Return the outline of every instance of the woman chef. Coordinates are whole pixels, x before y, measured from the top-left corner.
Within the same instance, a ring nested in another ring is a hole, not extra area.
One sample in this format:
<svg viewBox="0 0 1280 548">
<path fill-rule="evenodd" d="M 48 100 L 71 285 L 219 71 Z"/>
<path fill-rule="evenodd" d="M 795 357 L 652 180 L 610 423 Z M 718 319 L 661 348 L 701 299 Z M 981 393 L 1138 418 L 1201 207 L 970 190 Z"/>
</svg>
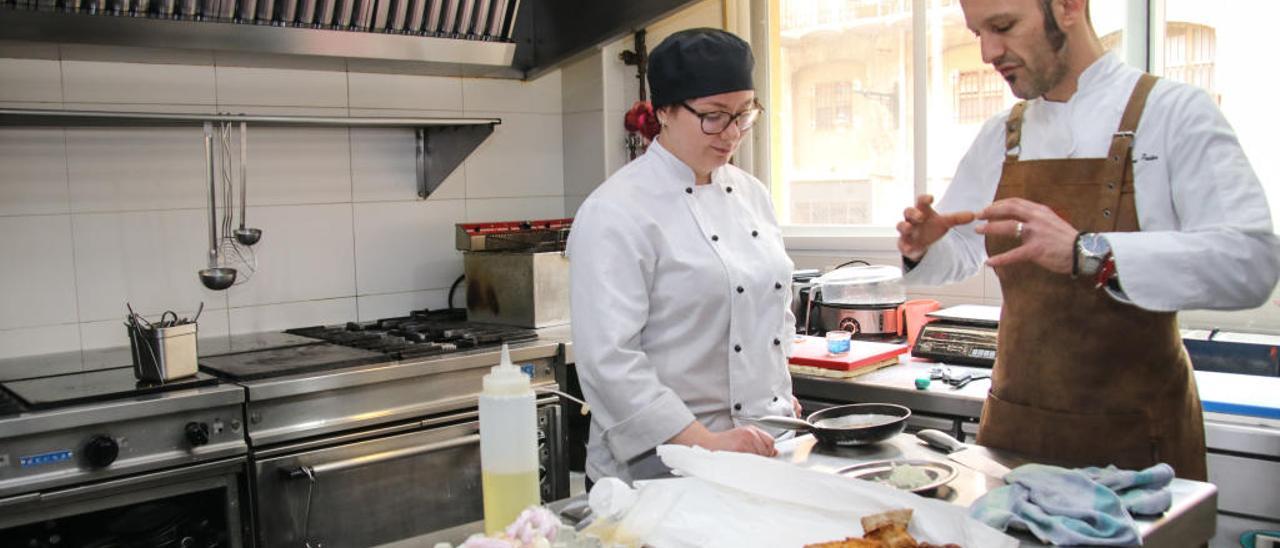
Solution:
<svg viewBox="0 0 1280 548">
<path fill-rule="evenodd" d="M 772 456 L 776 453 L 772 435 L 751 424 L 752 418 L 768 415 L 792 416 L 798 412 L 785 359 L 795 327 L 789 308 L 792 262 L 787 256 L 764 184 L 728 162 L 762 111 L 752 88 L 753 57 L 748 43 L 727 32 L 703 27 L 674 33 L 651 51 L 648 76 L 652 100 L 662 130 L 646 152 L 602 183 L 579 208 L 568 244 L 571 272 L 571 304 L 574 351 L 584 393 L 593 410 L 586 468 L 592 482 L 611 475 L 627 482 L 666 474 L 654 451 L 658 445 L 670 443 Z"/>
</svg>

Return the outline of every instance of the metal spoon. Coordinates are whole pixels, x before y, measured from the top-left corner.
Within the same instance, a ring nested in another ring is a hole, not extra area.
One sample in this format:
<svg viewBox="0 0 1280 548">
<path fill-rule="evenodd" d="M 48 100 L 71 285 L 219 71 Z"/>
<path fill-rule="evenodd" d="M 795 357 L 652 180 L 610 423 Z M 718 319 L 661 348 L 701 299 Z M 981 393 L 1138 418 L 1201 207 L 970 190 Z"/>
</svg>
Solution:
<svg viewBox="0 0 1280 548">
<path fill-rule="evenodd" d="M 219 266 L 219 260 L 218 240 L 216 222 L 216 193 L 214 171 L 212 126 L 211 122 L 205 122 L 204 127 L 204 139 L 207 180 L 209 188 L 209 231 L 210 247 L 208 253 L 208 267 L 199 271 L 199 277 L 204 286 L 212 290 L 224 290 L 230 287 L 235 281 L 238 272 L 233 268 Z"/>
<path fill-rule="evenodd" d="M 252 246 L 260 240 L 263 231 L 256 228 L 246 228 L 245 220 L 247 205 L 247 122 L 240 122 L 240 174 L 241 178 L 240 225 L 234 232 L 235 239 L 243 245 Z"/>
</svg>

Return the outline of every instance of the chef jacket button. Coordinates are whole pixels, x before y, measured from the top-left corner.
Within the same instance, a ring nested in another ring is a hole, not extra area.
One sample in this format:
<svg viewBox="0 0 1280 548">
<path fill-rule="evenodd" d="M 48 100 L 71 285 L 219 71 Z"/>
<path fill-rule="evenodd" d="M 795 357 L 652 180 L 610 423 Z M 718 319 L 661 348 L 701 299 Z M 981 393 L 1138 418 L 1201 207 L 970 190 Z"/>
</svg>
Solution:
<svg viewBox="0 0 1280 548">
<path fill-rule="evenodd" d="M 782 284 L 779 282 L 775 282 L 775 289 L 780 289 L 782 288 Z"/>
<path fill-rule="evenodd" d="M 712 241 L 718 241 L 719 239 L 718 235 L 712 235 L 711 238 Z"/>
<path fill-rule="evenodd" d="M 780 399 L 776 396 L 773 396 L 772 401 L 774 402 L 776 402 Z"/>
<path fill-rule="evenodd" d="M 741 345 L 735 344 L 734 349 L 735 352 L 741 352 L 742 348 Z"/>
<path fill-rule="evenodd" d="M 744 287 L 740 286 L 739 285 L 736 289 L 738 293 L 743 293 L 744 291 Z"/>
<path fill-rule="evenodd" d="M 752 230 L 751 234 L 753 238 L 754 237 L 758 237 L 758 231 L 756 230 Z"/>
<path fill-rule="evenodd" d="M 691 194 L 693 193 L 693 189 L 690 187 L 686 187 L 685 191 L 687 194 Z"/>
<path fill-rule="evenodd" d="M 733 408 L 734 408 L 735 411 L 741 411 L 742 407 L 743 406 L 739 403 L 735 403 Z"/>
<path fill-rule="evenodd" d="M 1115 188 L 1116 184 L 1114 182 L 1110 182 L 1106 184 L 1108 190 L 1112 190 Z"/>
<path fill-rule="evenodd" d="M 733 192 L 733 188 L 730 186 L 728 187 L 726 187 L 726 192 L 731 193 Z"/>
<path fill-rule="evenodd" d="M 1111 215 L 1111 209 L 1107 208 L 1105 209 L 1104 209 L 1102 213 L 1105 218 L 1109 218 Z"/>
<path fill-rule="evenodd" d="M 780 345 L 780 339 L 776 338 L 774 338 L 773 341 L 773 343 L 775 346 Z"/>
</svg>

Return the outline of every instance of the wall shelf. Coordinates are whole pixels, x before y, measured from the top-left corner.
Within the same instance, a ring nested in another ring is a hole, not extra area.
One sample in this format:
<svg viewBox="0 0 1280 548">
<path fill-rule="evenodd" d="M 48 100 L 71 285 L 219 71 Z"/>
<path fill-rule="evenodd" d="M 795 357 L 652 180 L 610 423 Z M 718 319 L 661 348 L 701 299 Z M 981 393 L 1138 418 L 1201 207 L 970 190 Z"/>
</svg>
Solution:
<svg viewBox="0 0 1280 548">
<path fill-rule="evenodd" d="M 398 128 L 414 129 L 416 142 L 415 152 L 418 196 L 425 199 L 494 131 L 494 127 L 502 122 L 500 118 L 423 118 L 401 117 L 332 117 L 223 114 L 127 112 L 36 109 L 0 109 L 0 126 L 35 127 L 197 127 L 207 123 L 244 123 L 257 126 Z"/>
</svg>

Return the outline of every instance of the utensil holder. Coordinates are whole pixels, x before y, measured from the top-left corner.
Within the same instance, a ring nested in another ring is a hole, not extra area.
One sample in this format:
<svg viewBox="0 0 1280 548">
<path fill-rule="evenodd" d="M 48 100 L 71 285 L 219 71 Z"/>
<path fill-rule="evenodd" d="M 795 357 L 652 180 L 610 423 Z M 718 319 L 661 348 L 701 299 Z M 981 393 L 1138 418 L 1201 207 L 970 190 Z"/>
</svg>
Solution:
<svg viewBox="0 0 1280 548">
<path fill-rule="evenodd" d="M 195 375 L 197 371 L 197 324 L 193 322 L 167 327 L 147 327 L 125 323 L 129 335 L 135 375 L 139 380 L 160 383 Z"/>
</svg>

